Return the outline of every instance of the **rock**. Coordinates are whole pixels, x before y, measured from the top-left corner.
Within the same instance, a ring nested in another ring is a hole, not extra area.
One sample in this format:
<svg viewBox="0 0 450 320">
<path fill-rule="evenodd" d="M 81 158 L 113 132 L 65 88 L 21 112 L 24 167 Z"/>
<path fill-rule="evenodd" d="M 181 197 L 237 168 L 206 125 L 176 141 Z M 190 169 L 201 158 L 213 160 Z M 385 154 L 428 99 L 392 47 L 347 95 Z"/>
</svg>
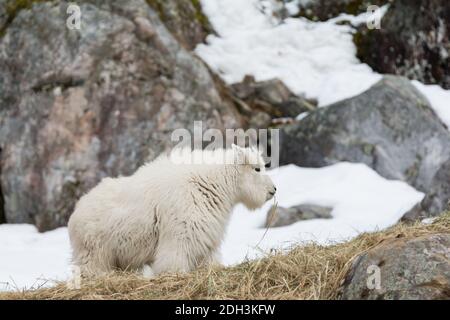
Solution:
<svg viewBox="0 0 450 320">
<path fill-rule="evenodd" d="M 215 33 L 207 18 L 203 13 L 201 9 L 201 5 L 199 0 L 147 0 L 147 3 L 152 6 L 154 10 L 158 13 L 161 20 L 178 41 L 188 50 L 193 50 L 197 44 L 203 42 L 208 34 Z"/>
<path fill-rule="evenodd" d="M 253 76 L 246 76 L 242 82 L 231 85 L 231 92 L 234 96 L 234 100 L 241 104 L 242 113 L 250 115 L 250 126 L 255 127 L 268 127 L 274 118 L 294 118 L 303 112 L 308 112 L 314 110 L 317 105 L 317 101 L 312 101 L 296 95 L 289 90 L 282 81 L 278 79 L 274 79 L 266 81 L 256 82 Z M 253 124 L 255 116 L 263 118 L 256 124 Z"/>
<path fill-rule="evenodd" d="M 449 54 L 450 50 L 449 33 L 450 7 L 447 0 L 419 0 L 415 1 L 405 0 L 395 0 L 381 21 L 381 28 L 369 30 L 363 25 L 355 35 L 354 40 L 357 47 L 357 55 L 360 60 L 368 64 L 375 70 L 381 73 L 388 73 L 401 75 L 430 84 L 438 84 L 445 88 L 450 90 L 450 61 Z"/>
<path fill-rule="evenodd" d="M 388 0 L 315 0 L 311 1 L 299 1 L 299 12 L 295 16 L 305 17 L 314 21 L 325 21 L 331 18 L 338 16 L 343 13 L 354 15 L 357 15 L 367 11 L 368 6 L 374 5 L 381 6 L 391 1 Z"/>
<path fill-rule="evenodd" d="M 433 178 L 440 167 L 450 156 L 450 133 L 431 108 L 426 98 L 417 91 L 405 77 L 386 76 L 362 94 L 313 111 L 309 115 L 293 124 L 285 126 L 280 133 L 280 165 L 292 163 L 303 167 L 320 167 L 333 164 L 340 161 L 361 162 L 367 164 L 385 178 L 406 181 L 417 189 L 426 192 L 431 188 Z"/>
<path fill-rule="evenodd" d="M 341 299 L 361 299 L 374 300 L 383 299 L 421 300 L 450 299 L 450 234 L 432 234 L 414 238 L 402 238 L 392 239 L 384 242 L 356 258 L 345 279 L 342 289 Z M 376 270 L 377 266 L 379 269 L 379 285 L 376 289 Z"/>
<path fill-rule="evenodd" d="M 7 24 L 8 18 L 6 5 L 6 1 L 2 1 L 4 2 L 0 2 L 0 37 L 4 32 L 5 28 Z"/>
<path fill-rule="evenodd" d="M 1 183 L 6 221 L 12 223 L 34 223 L 42 231 L 65 225 L 79 196 L 95 185 L 102 177 L 132 174 L 140 165 L 175 145 L 170 139 L 173 130 L 179 128 L 192 128 L 194 120 L 203 120 L 203 129 L 214 127 L 220 129 L 241 127 L 241 117 L 233 104 L 222 99 L 206 66 L 178 43 L 160 21 L 157 15 L 144 0 L 99 1 L 91 0 L 80 3 L 82 18 L 81 30 L 70 30 L 66 25 L 68 1 L 34 3 L 30 9 L 21 9 L 9 25 L 0 41 L 0 113 Z"/>
<path fill-rule="evenodd" d="M 332 208 L 315 205 L 307 204 L 299 205 L 287 208 L 283 207 L 277 207 L 275 213 L 274 217 L 267 216 L 265 227 L 279 227 L 293 224 L 293 223 L 304 220 L 317 219 L 328 219 L 332 217 L 331 214 Z"/>
<path fill-rule="evenodd" d="M 420 220 L 424 218 L 434 217 L 439 215 L 449 209 L 450 193 L 450 158 L 441 167 L 436 173 L 431 183 L 430 189 L 423 200 L 415 206 L 402 217 L 402 220 L 409 221 Z"/>
</svg>

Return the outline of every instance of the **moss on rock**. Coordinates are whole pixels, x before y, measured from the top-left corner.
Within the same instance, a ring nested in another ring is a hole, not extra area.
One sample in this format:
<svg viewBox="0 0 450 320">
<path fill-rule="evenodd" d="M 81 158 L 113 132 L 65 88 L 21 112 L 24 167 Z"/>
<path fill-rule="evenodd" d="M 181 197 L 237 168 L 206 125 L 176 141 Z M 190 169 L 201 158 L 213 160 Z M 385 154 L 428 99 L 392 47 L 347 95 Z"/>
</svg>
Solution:
<svg viewBox="0 0 450 320">
<path fill-rule="evenodd" d="M 193 50 L 198 43 L 203 42 L 207 35 L 214 32 L 212 27 L 208 19 L 202 10 L 200 0 L 147 0 L 147 3 L 157 12 L 159 17 L 169 30 L 186 49 Z"/>
<path fill-rule="evenodd" d="M 6 32 L 7 28 L 22 9 L 29 9 L 35 3 L 51 2 L 53 0 L 7 0 L 2 4 L 0 6 L 3 6 L 4 13 L 6 16 L 4 20 L 0 20 L 0 39 Z"/>
</svg>

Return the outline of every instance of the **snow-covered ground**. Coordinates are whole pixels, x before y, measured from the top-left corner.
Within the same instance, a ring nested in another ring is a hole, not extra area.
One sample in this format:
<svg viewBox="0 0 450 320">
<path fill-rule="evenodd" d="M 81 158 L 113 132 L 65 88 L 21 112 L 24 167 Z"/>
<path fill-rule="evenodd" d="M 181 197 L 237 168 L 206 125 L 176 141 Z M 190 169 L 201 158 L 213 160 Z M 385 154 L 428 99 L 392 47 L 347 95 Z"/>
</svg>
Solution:
<svg viewBox="0 0 450 320">
<path fill-rule="evenodd" d="M 415 87 L 425 96 L 426 96 L 430 103 L 436 113 L 447 127 L 450 128 L 450 90 L 446 90 L 438 85 L 425 85 L 418 81 L 414 80 L 412 82 Z"/>
<path fill-rule="evenodd" d="M 0 290 L 12 290 L 26 288 L 37 288 L 43 285 L 51 284 L 46 280 L 65 280 L 70 274 L 70 246 L 68 237 L 67 228 L 61 228 L 51 231 L 43 233 L 39 233 L 33 225 L 21 224 L 17 225 L 11 224 L 2 224 L 0 227 Z"/>
<path fill-rule="evenodd" d="M 423 194 L 403 182 L 386 180 L 364 164 L 339 163 L 328 167 L 313 169 L 302 168 L 292 165 L 279 168 L 269 173 L 277 186 L 277 198 L 279 206 L 288 206 L 304 203 L 331 206 L 333 219 L 323 220 L 319 219 L 296 223 L 289 226 L 269 229 L 264 237 L 265 228 L 263 227 L 267 212 L 273 202 L 267 203 L 262 209 L 251 212 L 241 206 L 236 207 L 231 220 L 226 238 L 221 251 L 223 263 L 229 265 L 260 256 L 266 251 L 272 248 L 283 249 L 303 241 L 316 241 L 323 244 L 340 241 L 356 236 L 360 232 L 382 229 L 395 223 L 405 212 L 422 199 Z M 70 274 L 70 247 L 66 227 L 40 234 L 32 225 L 0 225 L 0 290 L 39 286 L 52 284 L 46 280 L 58 280 L 67 279 Z"/>
<path fill-rule="evenodd" d="M 345 19 L 353 24 L 365 23 L 370 14 L 364 13 L 358 16 L 342 15 L 324 22 L 313 22 L 303 18 L 288 18 L 282 23 L 271 14 L 275 5 L 270 0 L 201 0 L 202 7 L 219 36 L 211 35 L 207 37 L 207 44 L 199 44 L 195 51 L 206 63 L 229 84 L 241 81 L 245 75 L 254 75 L 257 81 L 279 78 L 296 94 L 318 99 L 320 107 L 361 93 L 378 81 L 383 76 L 373 71 L 368 65 L 360 62 L 356 57 L 356 48 L 352 40 L 352 28 L 347 25 L 341 25 L 337 23 Z M 438 86 L 424 85 L 417 81 L 412 82 L 428 99 L 438 115 L 450 128 L 450 90 L 444 90 Z M 380 12 L 380 17 L 389 9 L 385 5 Z"/>
</svg>

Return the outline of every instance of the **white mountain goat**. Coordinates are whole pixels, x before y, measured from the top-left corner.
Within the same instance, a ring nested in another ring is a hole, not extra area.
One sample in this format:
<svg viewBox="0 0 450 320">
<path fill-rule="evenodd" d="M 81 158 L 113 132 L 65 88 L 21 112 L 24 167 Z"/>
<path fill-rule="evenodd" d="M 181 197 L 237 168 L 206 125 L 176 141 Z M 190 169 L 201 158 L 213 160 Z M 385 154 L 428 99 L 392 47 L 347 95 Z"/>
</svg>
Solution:
<svg viewBox="0 0 450 320">
<path fill-rule="evenodd" d="M 142 271 L 146 269 L 151 274 L 158 274 L 166 272 L 188 272 L 204 264 L 218 262 L 218 252 L 233 206 L 242 202 L 248 209 L 255 209 L 260 207 L 275 194 L 276 189 L 272 181 L 265 173 L 264 160 L 254 148 L 242 148 L 234 145 L 231 149 L 222 149 L 214 151 L 189 151 L 190 155 L 199 155 L 205 160 L 227 158 L 227 162 L 208 164 L 177 164 L 171 157 L 164 155 L 153 161 L 144 165 L 129 177 L 106 178 L 79 200 L 68 224 L 69 234 L 73 252 L 73 263 L 80 268 L 81 274 L 87 276 L 97 275 L 115 270 Z"/>
</svg>

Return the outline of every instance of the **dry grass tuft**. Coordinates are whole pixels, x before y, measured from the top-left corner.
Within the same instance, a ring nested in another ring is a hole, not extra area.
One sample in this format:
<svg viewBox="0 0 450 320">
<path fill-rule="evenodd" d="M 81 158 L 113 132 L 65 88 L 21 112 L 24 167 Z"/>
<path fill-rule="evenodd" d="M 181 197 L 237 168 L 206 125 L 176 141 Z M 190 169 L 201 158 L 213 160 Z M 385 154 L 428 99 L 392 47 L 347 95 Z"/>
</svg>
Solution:
<svg viewBox="0 0 450 320">
<path fill-rule="evenodd" d="M 311 244 L 295 247 L 288 254 L 275 253 L 260 260 L 248 262 L 229 268 L 219 267 L 201 269 L 188 274 L 175 274 L 165 275 L 149 280 L 131 274 L 117 273 L 93 280 L 84 280 L 80 290 L 69 289 L 65 283 L 59 283 L 54 287 L 28 291 L 0 293 L 0 299 L 335 299 L 338 295 L 339 288 L 353 259 L 363 252 L 388 239 L 403 237 L 415 237 L 428 234 L 450 232 L 450 214 L 447 213 L 438 218 L 434 223 L 425 225 L 421 223 L 409 224 L 400 223 L 386 230 L 373 233 L 365 233 L 348 242 L 329 246 Z"/>
</svg>

